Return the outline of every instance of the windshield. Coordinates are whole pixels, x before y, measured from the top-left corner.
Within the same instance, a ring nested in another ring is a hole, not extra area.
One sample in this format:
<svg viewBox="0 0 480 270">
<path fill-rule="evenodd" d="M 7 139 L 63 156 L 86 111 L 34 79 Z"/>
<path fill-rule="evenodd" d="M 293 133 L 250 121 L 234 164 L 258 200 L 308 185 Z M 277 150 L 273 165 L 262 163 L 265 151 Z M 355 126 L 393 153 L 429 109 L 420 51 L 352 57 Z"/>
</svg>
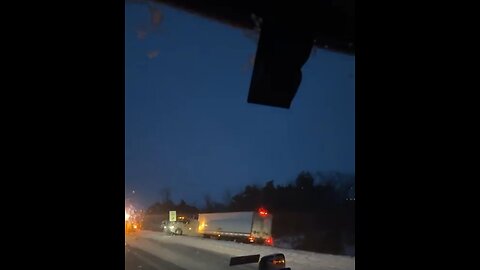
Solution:
<svg viewBox="0 0 480 270">
<path fill-rule="evenodd" d="M 249 101 L 249 93 L 256 64 L 256 57 L 263 20 L 252 14 L 252 28 L 246 28 L 171 4 L 176 1 L 131 1 L 125 1 L 125 269 L 259 269 L 257 264 L 229 266 L 230 257 L 258 254 L 262 256 L 279 253 L 285 254 L 287 267 L 294 269 L 355 269 L 355 57 L 350 54 L 328 50 L 328 46 L 314 46 L 308 53 L 308 59 L 301 69 L 301 82 L 288 108 L 264 105 Z M 275 63 L 289 62 L 289 54 Z"/>
</svg>

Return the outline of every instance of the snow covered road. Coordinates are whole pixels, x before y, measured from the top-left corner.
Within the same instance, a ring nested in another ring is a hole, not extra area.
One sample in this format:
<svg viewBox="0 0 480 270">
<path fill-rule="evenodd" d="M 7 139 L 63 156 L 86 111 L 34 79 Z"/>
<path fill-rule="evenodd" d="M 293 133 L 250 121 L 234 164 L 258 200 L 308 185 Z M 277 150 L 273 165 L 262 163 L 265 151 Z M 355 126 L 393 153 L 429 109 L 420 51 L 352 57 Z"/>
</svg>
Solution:
<svg viewBox="0 0 480 270">
<path fill-rule="evenodd" d="M 297 250 L 295 250 L 225 241 L 183 236 L 168 236 L 160 232 L 146 231 L 142 231 L 133 236 L 126 237 L 126 242 L 131 246 L 170 262 L 184 269 L 227 269 L 231 270 L 244 269 L 257 269 L 257 265 L 254 264 L 228 267 L 229 257 L 258 254 L 262 256 L 277 253 L 283 253 L 286 257 L 287 267 L 291 267 L 294 270 L 308 270 L 312 269 L 323 270 L 351 270 L 355 269 L 355 257 L 331 255 Z"/>
</svg>

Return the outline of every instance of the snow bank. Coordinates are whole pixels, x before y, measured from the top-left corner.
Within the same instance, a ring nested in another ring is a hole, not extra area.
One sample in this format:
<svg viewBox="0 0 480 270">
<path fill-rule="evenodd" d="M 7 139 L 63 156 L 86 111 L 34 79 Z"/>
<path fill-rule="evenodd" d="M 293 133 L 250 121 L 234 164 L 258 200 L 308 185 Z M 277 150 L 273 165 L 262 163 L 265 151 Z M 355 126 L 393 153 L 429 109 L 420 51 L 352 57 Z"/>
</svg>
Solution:
<svg viewBox="0 0 480 270">
<path fill-rule="evenodd" d="M 291 249 L 294 249 L 300 245 L 300 244 L 304 239 L 305 238 L 304 235 L 298 235 L 296 236 L 285 236 L 280 238 L 276 238 L 275 241 L 275 247 Z"/>
</svg>

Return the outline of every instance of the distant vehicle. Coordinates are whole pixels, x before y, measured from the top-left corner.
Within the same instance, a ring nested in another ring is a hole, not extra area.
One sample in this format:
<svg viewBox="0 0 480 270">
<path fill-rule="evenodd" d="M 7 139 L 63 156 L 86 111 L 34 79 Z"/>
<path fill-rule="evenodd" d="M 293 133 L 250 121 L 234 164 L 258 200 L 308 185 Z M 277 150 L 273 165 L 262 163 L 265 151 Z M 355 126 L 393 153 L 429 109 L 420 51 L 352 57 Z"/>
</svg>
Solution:
<svg viewBox="0 0 480 270">
<path fill-rule="evenodd" d="M 129 211 L 125 210 L 125 233 L 127 234 L 136 232 L 142 229 L 141 227 L 142 223 L 142 216 L 134 211 Z"/>
<path fill-rule="evenodd" d="M 141 224 L 138 222 L 134 220 L 127 220 L 129 221 L 125 221 L 125 232 L 126 234 L 131 233 L 137 232 L 137 231 L 141 230 Z"/>
<path fill-rule="evenodd" d="M 164 232 L 168 231 L 167 230 L 168 222 L 169 224 L 168 220 L 163 220 L 161 223 L 160 230 Z"/>
<path fill-rule="evenodd" d="M 237 240 L 249 243 L 259 243 L 269 245 L 273 245 L 273 239 L 271 234 L 272 222 L 273 216 L 264 209 L 262 207 L 259 211 L 241 212 L 211 213 L 199 214 L 198 219 L 198 233 L 206 237 L 220 238 Z"/>
</svg>

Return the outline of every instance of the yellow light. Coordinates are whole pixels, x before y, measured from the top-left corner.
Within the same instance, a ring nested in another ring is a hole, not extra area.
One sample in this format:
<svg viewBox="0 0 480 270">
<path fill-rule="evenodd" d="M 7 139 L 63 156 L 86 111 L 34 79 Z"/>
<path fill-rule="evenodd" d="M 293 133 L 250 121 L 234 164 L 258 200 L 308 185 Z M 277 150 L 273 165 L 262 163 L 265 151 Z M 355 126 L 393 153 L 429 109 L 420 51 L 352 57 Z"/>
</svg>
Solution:
<svg viewBox="0 0 480 270">
<path fill-rule="evenodd" d="M 199 225 L 198 230 L 199 231 L 205 230 L 203 229 L 208 225 L 203 222 Z"/>
<path fill-rule="evenodd" d="M 130 217 L 130 216 L 127 212 L 126 210 L 125 213 L 125 221 L 127 221 Z"/>
<path fill-rule="evenodd" d="M 134 229 L 137 229 L 137 225 L 135 223 L 133 226 Z"/>
</svg>

